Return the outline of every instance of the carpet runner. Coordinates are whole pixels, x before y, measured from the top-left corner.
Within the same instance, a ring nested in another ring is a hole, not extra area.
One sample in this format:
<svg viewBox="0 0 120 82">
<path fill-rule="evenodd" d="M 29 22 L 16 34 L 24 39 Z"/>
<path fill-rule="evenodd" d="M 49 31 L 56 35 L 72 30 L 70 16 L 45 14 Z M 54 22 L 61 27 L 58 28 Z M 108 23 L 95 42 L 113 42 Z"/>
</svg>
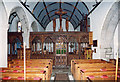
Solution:
<svg viewBox="0 0 120 82">
<path fill-rule="evenodd" d="M 55 75 L 55 81 L 62 80 L 60 81 L 65 80 L 69 81 L 69 78 L 67 73 L 61 73 L 63 74 L 57 73 Z"/>
</svg>

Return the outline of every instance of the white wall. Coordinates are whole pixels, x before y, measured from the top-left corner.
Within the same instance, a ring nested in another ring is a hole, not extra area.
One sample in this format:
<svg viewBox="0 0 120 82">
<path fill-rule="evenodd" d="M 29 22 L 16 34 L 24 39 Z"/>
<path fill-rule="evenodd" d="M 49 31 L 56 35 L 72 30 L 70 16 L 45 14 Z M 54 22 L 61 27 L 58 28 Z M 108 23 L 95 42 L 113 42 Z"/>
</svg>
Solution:
<svg viewBox="0 0 120 82">
<path fill-rule="evenodd" d="M 98 40 L 98 46 L 97 47 L 93 47 L 93 50 L 96 49 L 96 53 L 93 53 L 93 59 L 100 59 L 101 58 L 100 51 L 101 48 L 100 39 L 102 27 L 104 23 L 106 17 L 108 13 L 114 2 L 115 1 L 111 2 L 102 2 L 94 11 L 90 16 L 90 20 L 91 18 L 90 23 L 91 27 L 91 31 L 93 31 L 93 40 Z"/>
<path fill-rule="evenodd" d="M 113 48 L 114 52 L 114 59 L 116 59 L 117 55 L 116 55 L 118 52 L 118 25 L 115 31 L 114 38 L 114 50 Z"/>
<path fill-rule="evenodd" d="M 8 19 L 7 15 L 6 10 L 3 3 L 2 2 L 1 0 L 0 5 L 0 67 L 7 67 L 7 34 L 8 24 L 7 21 L 8 23 L 7 19 Z"/>
<path fill-rule="evenodd" d="M 18 17 L 15 17 L 12 22 L 13 23 L 9 25 L 9 32 L 17 32 L 18 22 L 19 21 Z"/>
</svg>

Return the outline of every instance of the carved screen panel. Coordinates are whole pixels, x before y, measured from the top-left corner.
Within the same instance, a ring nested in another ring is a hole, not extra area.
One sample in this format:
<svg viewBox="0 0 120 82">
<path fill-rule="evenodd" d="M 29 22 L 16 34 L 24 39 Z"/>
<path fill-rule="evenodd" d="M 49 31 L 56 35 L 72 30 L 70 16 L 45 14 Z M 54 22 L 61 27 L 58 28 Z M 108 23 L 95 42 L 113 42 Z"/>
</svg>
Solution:
<svg viewBox="0 0 120 82">
<path fill-rule="evenodd" d="M 93 45 L 93 32 L 89 32 L 89 45 Z"/>
</svg>

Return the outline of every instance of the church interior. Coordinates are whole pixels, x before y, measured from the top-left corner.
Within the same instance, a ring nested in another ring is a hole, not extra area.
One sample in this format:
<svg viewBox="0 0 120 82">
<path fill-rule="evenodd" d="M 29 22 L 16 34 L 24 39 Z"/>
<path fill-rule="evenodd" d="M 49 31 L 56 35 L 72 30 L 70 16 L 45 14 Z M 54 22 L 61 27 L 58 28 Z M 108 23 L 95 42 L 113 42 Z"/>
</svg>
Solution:
<svg viewBox="0 0 120 82">
<path fill-rule="evenodd" d="M 120 40 L 119 33 L 120 18 L 119 14 L 120 10 L 120 0 L 53 0 L 55 1 L 49 0 L 1 0 L 0 3 L 0 81 L 12 82 L 22 80 L 33 81 L 37 80 L 38 81 L 85 81 L 89 82 L 102 81 L 120 81 L 120 51 Z"/>
</svg>

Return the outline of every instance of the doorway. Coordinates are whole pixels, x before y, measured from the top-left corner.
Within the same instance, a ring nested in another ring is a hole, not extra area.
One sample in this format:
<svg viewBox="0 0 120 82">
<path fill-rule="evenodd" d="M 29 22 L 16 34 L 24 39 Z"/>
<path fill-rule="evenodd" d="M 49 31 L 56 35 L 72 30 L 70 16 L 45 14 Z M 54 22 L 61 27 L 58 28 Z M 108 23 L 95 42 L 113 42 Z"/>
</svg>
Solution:
<svg viewBox="0 0 120 82">
<path fill-rule="evenodd" d="M 67 46 L 66 42 L 65 42 L 59 37 L 58 41 L 56 43 L 56 49 L 55 62 L 55 66 L 59 67 L 63 67 L 67 66 L 67 56 L 66 51 L 67 53 L 66 49 L 67 51 Z"/>
</svg>

